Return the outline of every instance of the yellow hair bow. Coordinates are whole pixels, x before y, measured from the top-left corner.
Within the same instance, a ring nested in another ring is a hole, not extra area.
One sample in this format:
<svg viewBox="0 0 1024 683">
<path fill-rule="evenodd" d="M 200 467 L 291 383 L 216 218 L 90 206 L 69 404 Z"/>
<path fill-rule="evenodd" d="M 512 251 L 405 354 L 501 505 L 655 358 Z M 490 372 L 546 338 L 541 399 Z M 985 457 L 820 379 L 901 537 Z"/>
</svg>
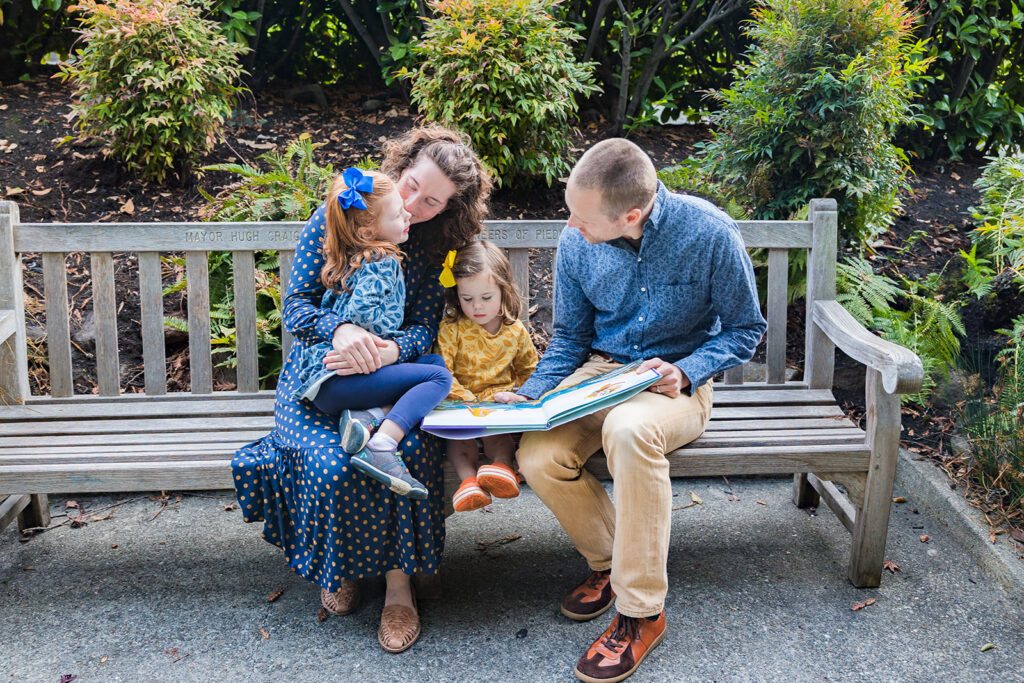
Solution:
<svg viewBox="0 0 1024 683">
<path fill-rule="evenodd" d="M 439 277 L 440 283 L 446 288 L 450 288 L 456 285 L 455 279 L 451 269 L 455 264 L 457 252 L 456 250 L 452 250 L 447 253 L 442 266 L 442 271 Z"/>
</svg>

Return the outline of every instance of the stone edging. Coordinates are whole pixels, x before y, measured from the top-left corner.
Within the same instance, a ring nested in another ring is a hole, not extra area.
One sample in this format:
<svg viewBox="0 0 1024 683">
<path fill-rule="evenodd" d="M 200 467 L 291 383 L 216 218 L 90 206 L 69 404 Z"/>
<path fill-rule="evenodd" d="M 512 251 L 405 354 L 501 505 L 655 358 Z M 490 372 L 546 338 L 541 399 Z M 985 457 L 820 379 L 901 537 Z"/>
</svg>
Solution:
<svg viewBox="0 0 1024 683">
<path fill-rule="evenodd" d="M 1017 556 L 1024 555 L 1024 545 L 1017 543 L 1004 534 L 997 536 L 997 542 L 992 544 L 985 524 L 979 512 L 969 506 L 960 493 L 949 486 L 952 482 L 944 472 L 927 460 L 917 460 L 914 454 L 901 447 L 896 475 L 896 484 L 909 493 L 914 502 L 947 530 L 990 576 L 1014 597 L 1024 604 L 1024 561 Z"/>
</svg>

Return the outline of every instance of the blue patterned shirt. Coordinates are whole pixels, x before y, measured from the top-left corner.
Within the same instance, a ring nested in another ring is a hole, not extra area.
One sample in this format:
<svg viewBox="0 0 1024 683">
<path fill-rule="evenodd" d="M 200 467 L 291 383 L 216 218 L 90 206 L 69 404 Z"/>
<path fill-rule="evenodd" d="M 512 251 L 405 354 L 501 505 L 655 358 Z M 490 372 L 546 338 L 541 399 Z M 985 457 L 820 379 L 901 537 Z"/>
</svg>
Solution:
<svg viewBox="0 0 1024 683">
<path fill-rule="evenodd" d="M 754 273 L 736 222 L 709 202 L 690 196 L 670 193 L 660 182 L 650 218 L 645 222 L 639 251 L 623 238 L 591 246 L 575 228 L 566 227 L 561 233 L 556 258 L 553 337 L 537 368 L 518 393 L 534 399 L 552 389 L 584 363 L 591 349 L 603 352 L 621 363 L 657 357 L 674 364 L 690 379 L 690 394 L 719 372 L 750 360 L 768 325 L 760 312 Z"/>
</svg>

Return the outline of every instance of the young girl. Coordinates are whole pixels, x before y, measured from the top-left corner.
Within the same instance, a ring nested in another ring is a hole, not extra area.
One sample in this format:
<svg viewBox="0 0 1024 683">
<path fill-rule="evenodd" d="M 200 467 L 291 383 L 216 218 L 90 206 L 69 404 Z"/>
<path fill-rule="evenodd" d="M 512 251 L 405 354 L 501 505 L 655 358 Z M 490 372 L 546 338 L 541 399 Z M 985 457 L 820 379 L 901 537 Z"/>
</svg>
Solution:
<svg viewBox="0 0 1024 683">
<path fill-rule="evenodd" d="M 512 397 L 512 389 L 522 384 L 534 370 L 538 356 L 528 332 L 518 317 L 522 303 L 511 278 L 511 268 L 501 249 L 489 241 L 479 240 L 458 251 L 452 271 L 456 285 L 447 291 L 447 313 L 438 330 L 437 349 L 455 378 L 448 399 L 464 401 L 502 401 Z M 519 495 L 518 477 L 512 468 L 514 444 L 510 434 L 483 437 L 484 452 L 494 462 L 477 468 L 478 449 L 476 440 L 448 441 L 448 456 L 462 482 L 453 499 L 454 510 L 462 512 L 477 509 L 491 502 L 491 496 L 510 499 Z"/>
<path fill-rule="evenodd" d="M 319 277 L 326 288 L 321 305 L 347 322 L 353 323 L 386 340 L 397 337 L 404 318 L 405 288 L 398 245 L 408 239 L 410 216 L 392 180 L 380 173 L 350 168 L 333 182 L 326 205 L 325 262 Z M 416 499 L 426 499 L 428 490 L 412 476 L 398 454 L 398 444 L 413 427 L 448 394 L 452 380 L 439 355 L 422 355 L 416 362 L 387 365 L 371 373 L 340 376 L 324 367 L 323 359 L 333 346 L 323 341 L 307 348 L 301 359 L 298 386 L 292 398 L 309 400 L 324 414 L 340 417 L 341 447 L 351 455 L 351 464 L 359 471 L 389 487 L 393 492 Z M 389 413 L 371 406 L 392 405 Z"/>
</svg>

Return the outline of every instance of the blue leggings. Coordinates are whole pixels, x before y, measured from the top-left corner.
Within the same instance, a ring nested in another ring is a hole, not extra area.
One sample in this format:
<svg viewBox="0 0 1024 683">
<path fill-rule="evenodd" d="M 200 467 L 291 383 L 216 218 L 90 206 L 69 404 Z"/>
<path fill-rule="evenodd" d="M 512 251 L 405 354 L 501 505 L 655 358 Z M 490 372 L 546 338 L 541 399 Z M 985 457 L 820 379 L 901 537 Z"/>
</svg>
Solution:
<svg viewBox="0 0 1024 683">
<path fill-rule="evenodd" d="M 407 434 L 441 401 L 449 394 L 452 384 L 452 377 L 440 355 L 427 354 L 410 363 L 401 363 L 385 366 L 372 373 L 341 376 L 335 375 L 324 381 L 312 402 L 321 411 L 330 415 L 338 415 L 344 410 L 365 410 L 372 407 L 394 404 L 387 417 Z"/>
</svg>

